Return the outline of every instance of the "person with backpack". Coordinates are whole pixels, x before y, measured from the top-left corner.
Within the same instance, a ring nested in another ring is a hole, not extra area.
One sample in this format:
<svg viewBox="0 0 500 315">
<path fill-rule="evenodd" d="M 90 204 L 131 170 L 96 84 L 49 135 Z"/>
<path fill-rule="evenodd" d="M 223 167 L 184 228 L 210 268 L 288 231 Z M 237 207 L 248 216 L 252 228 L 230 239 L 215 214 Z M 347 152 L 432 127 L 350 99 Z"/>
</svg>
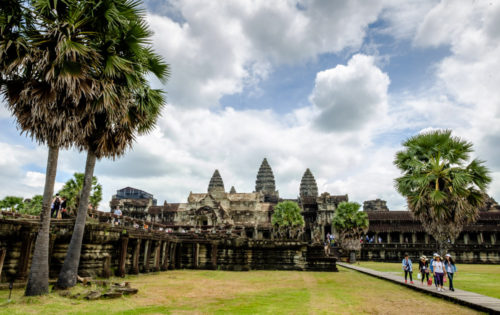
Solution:
<svg viewBox="0 0 500 315">
<path fill-rule="evenodd" d="M 425 280 L 428 285 L 429 275 L 429 262 L 426 257 L 427 256 L 421 256 L 419 262 L 419 270 L 421 274 L 421 284 L 424 285 L 424 280 Z M 425 279 L 426 277 L 427 279 L 426 281 Z"/>
<path fill-rule="evenodd" d="M 58 192 L 52 202 L 51 209 L 51 217 L 53 218 L 57 218 L 60 208 L 61 204 L 61 200 L 59 196 L 59 194 Z"/>
<path fill-rule="evenodd" d="M 447 274 L 449 282 L 449 290 L 451 291 L 455 291 L 453 285 L 453 281 L 454 275 L 457 271 L 457 269 L 455 263 L 450 254 L 446 254 L 445 256 L 444 267 L 445 265 L 445 270 Z"/>
<path fill-rule="evenodd" d="M 410 283 L 413 284 L 412 275 L 412 262 L 407 253 L 406 252 L 405 257 L 402 261 L 402 267 L 405 274 L 405 283 L 407 283 L 407 278 L 409 273 L 410 281 Z"/>
</svg>

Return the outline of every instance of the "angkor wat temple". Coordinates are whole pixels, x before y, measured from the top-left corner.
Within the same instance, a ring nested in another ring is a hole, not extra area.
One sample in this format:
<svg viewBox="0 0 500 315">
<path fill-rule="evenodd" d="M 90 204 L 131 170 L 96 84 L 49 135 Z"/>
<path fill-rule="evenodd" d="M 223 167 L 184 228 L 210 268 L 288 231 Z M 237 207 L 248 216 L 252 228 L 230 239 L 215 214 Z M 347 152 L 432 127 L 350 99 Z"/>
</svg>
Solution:
<svg viewBox="0 0 500 315">
<path fill-rule="evenodd" d="M 201 231 L 226 229 L 229 233 L 238 232 L 241 237 L 256 240 L 274 240 L 271 219 L 273 208 L 279 201 L 283 201 L 276 187 L 274 175 L 268 161 L 264 158 L 257 173 L 254 193 L 238 193 L 233 186 L 227 193 L 219 171 L 215 170 L 208 184 L 207 193 L 190 193 L 186 203 L 168 203 L 158 206 L 153 198 L 120 198 L 120 190 L 110 202 L 111 210 L 119 205 L 124 215 L 143 220 L 164 224 L 174 231 Z M 364 209 L 368 214 L 370 225 L 367 238 L 374 241 L 364 243 L 360 259 L 397 261 L 406 251 L 413 256 L 428 255 L 435 251 L 436 245 L 434 239 L 424 231 L 420 223 L 412 217 L 409 211 L 389 211 L 385 201 L 379 199 L 364 202 Z M 458 239 L 454 241 L 452 253 L 462 262 L 479 262 L 500 263 L 500 246 L 497 241 L 500 236 L 500 206 L 490 197 L 476 223 L 465 227 Z M 301 179 L 298 199 L 285 199 L 297 202 L 301 208 L 306 224 L 301 241 L 317 244 L 321 243 L 327 233 L 332 232 L 331 223 L 334 212 L 339 203 L 348 200 L 348 195 L 331 195 L 325 192 L 320 195 L 313 175 L 308 168 Z M 136 194 L 146 193 L 136 189 Z M 127 186 L 127 190 L 135 190 Z"/>
<path fill-rule="evenodd" d="M 254 193 L 237 193 L 233 186 L 227 193 L 219 172 L 215 171 L 205 193 L 190 193 L 186 203 L 168 203 L 158 206 L 152 195 L 140 190 L 129 187 L 119 190 L 111 202 L 111 209 L 121 208 L 124 215 L 119 218 L 112 213 L 90 210 L 86 224 L 78 275 L 108 277 L 113 274 L 121 275 L 180 268 L 239 270 L 289 270 L 336 271 L 336 258 L 345 259 L 347 255 L 338 248 L 334 248 L 332 256 L 326 256 L 323 251 L 322 242 L 326 233 L 331 232 L 331 220 L 339 203 L 348 200 L 348 195 L 333 196 L 327 193 L 319 194 L 317 184 L 309 168 L 303 175 L 298 198 L 293 200 L 300 205 L 306 224 L 300 239 L 279 239 L 274 233 L 270 222 L 274 207 L 281 199 L 276 188 L 273 172 L 265 158 L 259 169 Z M 389 211 L 385 201 L 378 199 L 364 202 L 364 210 L 368 215 L 370 223 L 367 240 L 363 243 L 360 258 L 364 260 L 393 261 L 398 262 L 406 252 L 415 260 L 422 254 L 429 255 L 436 251 L 437 246 L 433 238 L 424 231 L 420 223 L 411 216 L 409 211 Z M 13 279 L 21 286 L 27 278 L 39 224 L 39 218 L 8 211 L 0 211 L 0 288 Z M 475 223 L 465 227 L 458 239 L 453 242 L 451 252 L 459 263 L 500 263 L 500 206 L 492 199 L 488 199 L 485 208 L 481 209 L 479 218 Z M 50 278 L 57 277 L 66 253 L 74 224 L 74 218 L 51 220 L 49 254 Z"/>
</svg>

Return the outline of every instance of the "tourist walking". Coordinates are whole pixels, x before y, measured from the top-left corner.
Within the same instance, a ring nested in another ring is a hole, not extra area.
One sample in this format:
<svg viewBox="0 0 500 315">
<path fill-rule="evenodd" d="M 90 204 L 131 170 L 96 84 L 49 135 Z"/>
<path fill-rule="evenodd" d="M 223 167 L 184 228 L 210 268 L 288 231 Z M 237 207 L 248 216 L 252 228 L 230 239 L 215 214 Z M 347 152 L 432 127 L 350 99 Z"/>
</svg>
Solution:
<svg viewBox="0 0 500 315">
<path fill-rule="evenodd" d="M 52 202 L 51 207 L 51 217 L 53 218 L 57 218 L 60 208 L 61 204 L 61 200 L 59 196 L 59 193 L 57 193 Z"/>
<path fill-rule="evenodd" d="M 449 282 L 449 290 L 451 291 L 455 291 L 453 285 L 453 281 L 454 275 L 457 271 L 457 269 L 455 263 L 450 254 L 446 254 L 445 256 L 444 267 L 445 265 L 445 270 L 447 274 Z"/>
<path fill-rule="evenodd" d="M 402 261 L 402 267 L 405 274 L 405 283 L 407 283 L 407 278 L 409 273 L 410 281 L 410 283 L 413 284 L 412 275 L 412 262 L 407 253 L 406 252 L 405 257 Z"/>
<path fill-rule="evenodd" d="M 426 257 L 427 256 L 421 256 L 419 262 L 419 269 L 421 276 L 421 285 L 424 285 L 424 279 L 429 286 L 430 284 L 428 283 L 429 277 L 429 262 Z"/>
<path fill-rule="evenodd" d="M 432 264 L 434 277 L 437 284 L 437 291 L 443 291 L 443 287 L 444 277 L 445 267 L 439 255 L 437 255 L 434 260 Z"/>
<path fill-rule="evenodd" d="M 438 255 L 438 253 L 434 253 L 433 256 L 433 257 L 430 261 L 429 267 L 430 271 L 430 273 L 432 273 L 434 275 L 433 263 Z M 433 275 L 433 281 L 436 288 L 437 288 L 438 285 L 437 284 L 436 278 Z"/>
<path fill-rule="evenodd" d="M 329 256 L 330 254 L 330 235 L 328 232 L 328 236 L 327 234 L 324 244 L 324 251 L 326 256 Z"/>
</svg>

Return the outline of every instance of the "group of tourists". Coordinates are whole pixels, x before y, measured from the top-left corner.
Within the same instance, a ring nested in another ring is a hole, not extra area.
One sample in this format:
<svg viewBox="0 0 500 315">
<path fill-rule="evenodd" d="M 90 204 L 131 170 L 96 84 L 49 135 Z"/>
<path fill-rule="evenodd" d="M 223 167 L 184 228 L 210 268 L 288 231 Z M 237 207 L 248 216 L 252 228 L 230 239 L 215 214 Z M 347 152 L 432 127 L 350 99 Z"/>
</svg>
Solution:
<svg viewBox="0 0 500 315">
<path fill-rule="evenodd" d="M 51 208 L 51 218 L 61 219 L 69 218 L 69 214 L 67 208 L 67 202 L 66 197 L 62 196 L 62 197 L 57 193 L 53 200 L 52 199 Z"/>
<path fill-rule="evenodd" d="M 334 234 L 328 233 L 327 233 L 324 244 L 324 247 L 325 255 L 329 256 L 330 254 L 330 249 L 333 247 L 335 247 L 335 239 Z"/>
<path fill-rule="evenodd" d="M 419 270 L 418 277 L 421 281 L 421 285 L 424 285 L 424 281 L 429 286 L 431 286 L 433 281 L 437 291 L 443 291 L 444 282 L 448 279 L 450 291 L 454 291 L 453 282 L 454 275 L 457 271 L 456 265 L 450 254 L 445 255 L 444 260 L 438 253 L 434 253 L 433 258 L 429 261 L 425 255 L 420 257 L 419 262 Z M 402 267 L 405 274 L 405 282 L 406 284 L 409 276 L 411 284 L 414 284 L 412 277 L 413 269 L 412 262 L 408 254 L 407 253 L 402 261 Z"/>
</svg>

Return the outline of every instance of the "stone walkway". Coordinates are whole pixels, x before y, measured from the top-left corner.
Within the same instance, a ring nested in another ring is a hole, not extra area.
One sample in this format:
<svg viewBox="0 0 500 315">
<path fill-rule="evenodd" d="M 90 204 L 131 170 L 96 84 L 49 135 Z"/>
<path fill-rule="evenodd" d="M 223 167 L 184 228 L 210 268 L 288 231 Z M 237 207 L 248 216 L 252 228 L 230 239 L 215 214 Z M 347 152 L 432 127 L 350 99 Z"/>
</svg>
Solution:
<svg viewBox="0 0 500 315">
<path fill-rule="evenodd" d="M 438 297 L 484 312 L 487 312 L 491 314 L 500 314 L 500 299 L 486 296 L 476 293 L 457 289 L 453 292 L 448 291 L 448 290 L 440 292 L 437 291 L 434 285 L 430 286 L 420 284 L 420 280 L 415 279 L 415 284 L 406 284 L 403 277 L 399 275 L 395 275 L 388 272 L 383 272 L 341 262 L 337 262 L 337 265 L 346 268 L 358 271 L 375 277 L 393 282 L 407 287 L 411 289 L 426 293 Z"/>
</svg>

